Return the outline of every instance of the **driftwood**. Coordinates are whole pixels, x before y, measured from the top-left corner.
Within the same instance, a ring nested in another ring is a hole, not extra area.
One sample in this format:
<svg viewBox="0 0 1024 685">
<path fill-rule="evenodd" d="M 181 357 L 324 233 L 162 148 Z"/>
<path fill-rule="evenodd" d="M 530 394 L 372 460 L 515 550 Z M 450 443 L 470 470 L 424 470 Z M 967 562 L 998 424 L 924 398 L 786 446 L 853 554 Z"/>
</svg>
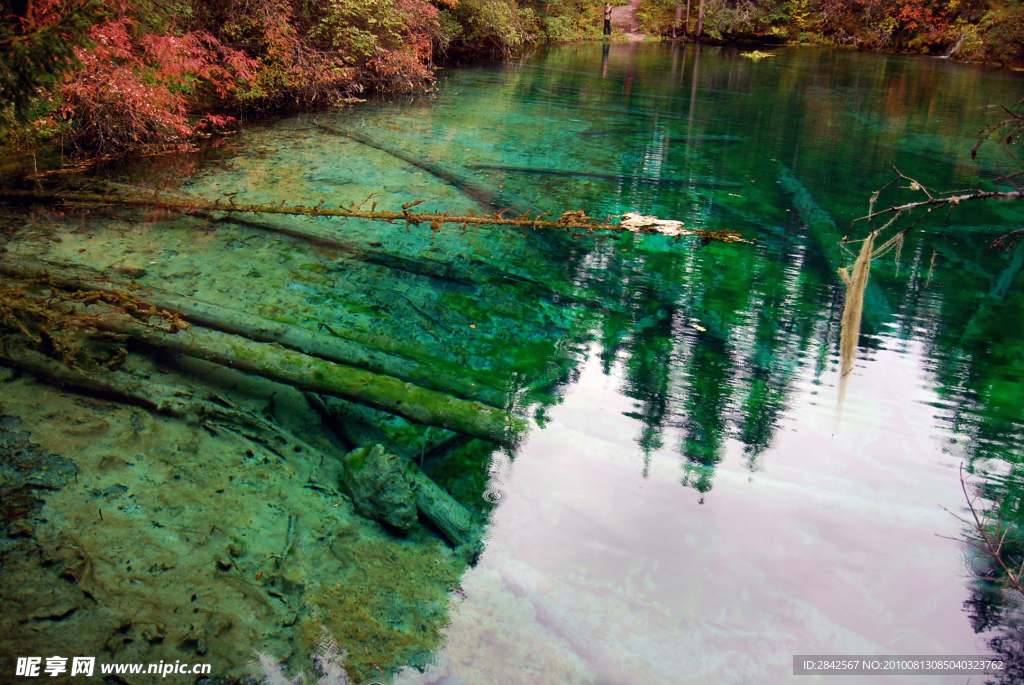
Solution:
<svg viewBox="0 0 1024 685">
<path fill-rule="evenodd" d="M 417 213 L 409 211 L 419 200 L 404 205 L 401 212 L 375 210 L 375 203 L 370 210 L 364 210 L 355 205 L 344 208 L 326 208 L 321 204 L 313 207 L 278 204 L 247 205 L 224 203 L 197 198 L 151 196 L 147 197 L 109 194 L 0 190 L 0 201 L 28 203 L 66 204 L 72 206 L 118 206 L 136 208 L 159 208 L 189 214 L 224 211 L 257 214 L 275 214 L 296 216 L 358 218 L 403 223 L 409 226 L 428 224 L 432 230 L 441 230 L 444 224 L 505 226 L 541 230 L 549 229 L 569 231 L 575 235 L 620 233 L 661 234 L 675 237 L 694 236 L 706 241 L 735 242 L 749 242 L 736 232 L 728 230 L 715 231 L 673 228 L 669 230 L 656 224 L 624 226 L 620 224 L 601 223 L 579 211 L 565 212 L 557 219 L 530 218 L 526 212 L 514 218 L 492 213 L 481 215 L 453 215 L 449 213 Z M 281 228 L 280 232 L 304 237 L 305 230 Z M 324 231 L 323 238 L 325 244 L 332 244 Z"/>
<path fill-rule="evenodd" d="M 269 342 L 325 360 L 356 367 L 404 380 L 427 388 L 493 405 L 503 405 L 504 394 L 499 389 L 482 386 L 479 379 L 473 378 L 477 386 L 467 388 L 466 373 L 450 374 L 441 367 L 441 360 L 434 360 L 430 363 L 367 347 L 354 341 L 282 323 L 146 286 L 144 301 L 196 325 L 241 336 L 257 342 Z M 0 263 L 0 273 L 19 279 L 43 279 L 59 288 L 84 291 L 125 292 L 137 287 L 108 281 L 102 273 L 80 267 L 73 268 L 37 261 L 5 258 Z"/>
<path fill-rule="evenodd" d="M 404 382 L 399 379 L 328 361 L 283 348 L 276 344 L 256 343 L 241 337 L 195 327 L 179 334 L 171 334 L 136 321 L 106 316 L 96 316 L 88 322 L 98 330 L 127 336 L 147 346 L 209 361 L 304 390 L 335 396 L 401 416 L 417 423 L 439 427 L 504 444 L 510 444 L 525 427 L 523 420 L 507 412 L 476 402 L 472 402 Z"/>
</svg>

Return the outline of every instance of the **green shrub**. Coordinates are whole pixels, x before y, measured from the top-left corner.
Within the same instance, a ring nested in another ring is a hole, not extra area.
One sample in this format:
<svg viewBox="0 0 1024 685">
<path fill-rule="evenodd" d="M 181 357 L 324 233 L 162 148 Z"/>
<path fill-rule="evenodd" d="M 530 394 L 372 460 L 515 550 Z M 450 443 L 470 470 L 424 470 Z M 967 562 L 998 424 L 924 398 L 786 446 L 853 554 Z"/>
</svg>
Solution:
<svg viewBox="0 0 1024 685">
<path fill-rule="evenodd" d="M 450 47 L 456 54 L 481 53 L 503 56 L 510 55 L 535 37 L 534 32 L 535 18 L 530 8 L 519 8 L 513 0 L 461 0 L 453 7 L 441 11 L 443 25 L 450 33 L 454 24 L 460 28 L 456 34 L 449 33 Z"/>
</svg>

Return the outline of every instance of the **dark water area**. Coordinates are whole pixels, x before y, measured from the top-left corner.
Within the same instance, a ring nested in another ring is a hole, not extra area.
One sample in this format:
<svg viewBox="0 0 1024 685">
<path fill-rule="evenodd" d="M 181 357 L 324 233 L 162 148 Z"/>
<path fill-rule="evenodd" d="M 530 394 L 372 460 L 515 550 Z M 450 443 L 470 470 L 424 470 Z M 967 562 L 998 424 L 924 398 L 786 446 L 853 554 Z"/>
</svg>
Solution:
<svg viewBox="0 0 1024 685">
<path fill-rule="evenodd" d="M 469 440 L 351 405 L 339 444 L 387 443 L 449 491 L 483 525 L 484 551 L 474 565 L 457 564 L 434 530 L 399 540 L 387 529 L 363 532 L 301 478 L 239 475 L 246 492 L 222 507 L 199 500 L 176 513 L 197 529 L 212 521 L 264 541 L 283 532 L 295 547 L 292 560 L 266 562 L 293 619 L 236 618 L 208 641 L 222 671 L 236 676 L 256 649 L 299 669 L 324 629 L 355 659 L 352 679 L 376 677 L 378 661 L 397 683 L 942 683 L 1017 682 L 1014 676 L 792 676 L 793 655 L 1000 655 L 1022 667 L 1024 600 L 987 579 L 994 563 L 971 549 L 960 472 L 1015 524 L 1024 514 L 1024 303 L 1021 286 L 1024 247 L 989 250 L 993 238 L 1022 225 L 1024 206 L 986 202 L 933 213 L 872 263 L 856 360 L 838 419 L 841 320 L 846 289 L 836 270 L 853 264 L 860 243 L 839 244 L 872 195 L 901 172 L 935 189 L 986 188 L 1011 160 L 993 144 L 970 160 L 978 132 L 1021 96 L 1021 75 L 944 61 L 791 47 L 756 62 L 729 48 L 631 44 L 565 46 L 504 63 L 444 70 L 434 91 L 249 126 L 205 156 L 146 161 L 117 180 L 212 199 L 316 205 L 376 202 L 388 210 L 418 199 L 422 211 L 482 212 L 480 202 L 386 149 L 452 168 L 537 211 L 610 216 L 633 212 L 684 221 L 688 228 L 737 231 L 755 244 L 729 244 L 655 235 L 568 236 L 498 228 L 403 226 L 368 221 L 247 217 L 271 227 L 316 225 L 339 233 L 346 245 L 314 246 L 251 226 L 212 225 L 192 217 L 79 214 L 6 216 L 8 256 L 144 272 L 137 281 L 311 330 L 327 330 L 423 364 L 440 384 L 528 418 L 529 425 L 510 448 Z M 181 437 L 169 423 L 152 442 L 60 442 L 62 419 L 18 379 L 6 379 L 3 409 L 35 426 L 39 441 L 77 462 L 81 474 L 113 453 L 178 465 L 193 458 L 165 446 Z M 309 407 L 257 384 L 240 403 L 270 396 L 268 416 L 301 435 L 322 431 Z M 190 454 L 225 475 L 251 467 L 227 457 L 240 446 L 204 433 Z M 145 556 L 148 545 L 116 527 L 90 542 Z M 74 494 L 49 500 L 54 526 L 81 526 Z M 187 364 L 175 372 L 241 393 L 238 379 Z M 879 208 L 919 197 L 903 179 L 882 193 Z M 222 598 L 221 615 L 247 615 L 248 591 Z M 370 134 L 384 149 L 369 147 L 331 131 Z M 218 585 L 198 572 L 187 581 L 216 595 Z M 151 610 L 158 619 L 177 601 L 160 597 Z M 913 221 L 903 218 L 880 235 L 883 242 Z M 867 236 L 862 222 L 850 234 L 855 242 Z"/>
</svg>

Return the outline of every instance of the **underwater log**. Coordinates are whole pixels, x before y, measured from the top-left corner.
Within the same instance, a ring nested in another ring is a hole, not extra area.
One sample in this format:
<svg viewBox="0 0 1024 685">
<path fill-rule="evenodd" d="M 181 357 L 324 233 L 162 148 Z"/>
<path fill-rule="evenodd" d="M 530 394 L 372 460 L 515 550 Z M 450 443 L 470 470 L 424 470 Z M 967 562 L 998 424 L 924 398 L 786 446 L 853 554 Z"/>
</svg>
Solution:
<svg viewBox="0 0 1024 685">
<path fill-rule="evenodd" d="M 424 255 L 408 256 L 343 242 L 336 233 L 305 223 L 284 224 L 258 221 L 229 212 L 200 213 L 193 211 L 190 215 L 215 223 L 230 223 L 281 234 L 323 246 L 337 249 L 359 261 L 386 267 L 393 270 L 468 285 L 490 284 L 499 281 L 528 287 L 545 296 L 570 297 L 569 293 L 562 292 L 536 277 L 507 271 L 465 252 L 453 256 L 461 264 L 451 261 L 444 261 Z"/>
<path fill-rule="evenodd" d="M 344 457 L 345 470 L 343 480 L 357 510 L 366 517 L 381 521 L 398 528 L 408 530 L 415 525 L 418 514 L 430 521 L 456 546 L 477 542 L 479 537 L 468 511 L 428 477 L 411 461 L 388 452 L 382 444 L 357 448 Z"/>
<path fill-rule="evenodd" d="M 793 205 L 800 217 L 809 228 L 809 233 L 827 259 L 830 267 L 835 271 L 842 265 L 837 257 L 836 245 L 845 242 L 843 234 L 839 231 L 833 219 L 814 199 L 810 192 L 788 168 L 780 166 L 780 179 L 783 189 L 791 196 Z M 876 283 L 868 282 L 863 297 L 864 316 L 873 329 L 877 329 L 881 323 L 892 318 L 892 309 L 885 295 Z"/>
<path fill-rule="evenodd" d="M 372 148 L 379 150 L 424 170 L 458 188 L 467 195 L 494 210 L 505 210 L 517 214 L 523 214 L 536 208 L 532 203 L 487 183 L 466 170 L 451 164 L 428 159 L 401 149 L 373 137 L 366 133 L 347 128 L 337 128 L 314 123 L 315 127 L 330 134 L 345 137 Z"/>
<path fill-rule="evenodd" d="M 0 351 L 0 365 L 24 371 L 53 386 L 142 408 L 157 413 L 193 422 L 228 424 L 240 429 L 242 433 L 266 446 L 285 445 L 284 454 L 296 446 L 313 453 L 319 452 L 308 443 L 298 438 L 282 427 L 276 426 L 258 414 L 233 407 L 225 398 L 218 396 L 215 402 L 195 398 L 178 387 L 165 385 L 118 370 L 87 374 L 34 350 L 15 345 L 8 345 Z"/>
<path fill-rule="evenodd" d="M 418 423 L 440 427 L 503 444 L 513 443 L 527 424 L 521 418 L 499 409 L 417 386 L 396 378 L 332 362 L 284 348 L 275 343 L 257 343 L 235 335 L 194 327 L 180 334 L 172 334 L 140 322 L 97 316 L 90 323 L 97 329 L 128 336 L 145 345 L 209 361 L 305 390 L 338 397 L 398 415 Z"/>
<path fill-rule="evenodd" d="M 370 348 L 340 336 L 334 336 L 279 322 L 172 293 L 146 285 L 145 302 L 180 316 L 186 321 L 208 328 L 241 336 L 257 342 L 275 342 L 286 348 L 329 361 L 365 369 L 411 382 L 418 385 L 466 399 L 476 400 L 491 405 L 503 405 L 505 398 L 500 390 L 482 386 L 482 380 L 474 378 L 475 386 L 467 389 L 464 375 L 460 378 L 451 377 L 435 364 L 430 364 L 389 352 Z M 16 278 L 28 279 L 41 278 L 61 288 L 81 291 L 128 292 L 135 286 L 121 285 L 106 279 L 103 273 L 88 268 L 60 266 L 39 261 L 4 258 L 0 263 L 0 273 Z"/>
</svg>

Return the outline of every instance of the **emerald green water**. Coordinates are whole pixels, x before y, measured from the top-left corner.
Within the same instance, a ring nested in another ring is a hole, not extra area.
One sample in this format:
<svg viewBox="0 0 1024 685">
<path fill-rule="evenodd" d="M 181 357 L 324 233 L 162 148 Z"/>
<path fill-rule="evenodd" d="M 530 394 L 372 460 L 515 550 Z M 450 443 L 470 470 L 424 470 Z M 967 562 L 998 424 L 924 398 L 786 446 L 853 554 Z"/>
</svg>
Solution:
<svg viewBox="0 0 1024 685">
<path fill-rule="evenodd" d="M 632 45 L 566 47 L 508 64 L 447 71 L 433 96 L 358 107 L 336 119 L 369 129 L 404 149 L 467 167 L 549 212 L 580 208 L 595 216 L 633 211 L 684 220 L 690 227 L 739 230 L 757 246 L 675 243 L 659 237 L 582 241 L 543 278 L 574 283 L 573 323 L 552 354 L 574 357 L 578 365 L 555 405 L 535 410 L 542 420 L 512 461 L 492 467 L 492 487 L 504 494 L 493 515 L 487 552 L 462 583 L 468 597 L 454 606 L 439 667 L 401 682 L 775 683 L 789 680 L 793 654 L 984 654 L 1001 635 L 1014 648 L 1015 601 L 999 601 L 975 578 L 987 565 L 966 552 L 961 526 L 949 512 L 965 511 L 957 470 L 961 463 L 990 476 L 1010 509 L 1019 511 L 1022 411 L 1020 251 L 988 251 L 992 238 L 1021 223 L 1021 208 L 990 204 L 959 208 L 940 232 L 943 217 L 926 220 L 908 235 L 897 265 L 892 253 L 873 265 L 862 337 L 841 423 L 835 431 L 839 325 L 845 293 L 834 269 L 853 260 L 836 244 L 852 219 L 865 213 L 869 195 L 893 178 L 893 166 L 935 188 L 976 187 L 984 176 L 968 156 L 978 130 L 995 116 L 988 105 L 1018 100 L 1022 81 L 1014 74 L 931 60 L 790 48 L 755 64 L 729 49 Z M 846 682 L 967 682 L 968 676 L 844 678 Z M 1001 163 L 995 149 L 981 159 L 991 171 Z M 910 200 L 909 189 L 888 197 Z"/>
<path fill-rule="evenodd" d="M 1013 521 L 1024 515 L 1024 324 L 1021 282 L 1024 248 L 989 251 L 990 241 L 1024 221 L 1024 207 L 984 202 L 926 219 L 907 235 L 903 248 L 873 262 L 856 362 L 838 425 L 839 337 L 845 290 L 835 270 L 854 259 L 838 242 L 897 168 L 933 188 L 984 187 L 1006 161 L 995 148 L 969 159 L 977 131 L 1022 95 L 1020 75 L 938 60 L 790 47 L 756 63 L 727 48 L 631 44 L 568 46 L 501 63 L 443 71 L 434 91 L 253 125 L 197 156 L 143 162 L 126 173 L 128 182 L 156 185 L 170 178 L 179 192 L 235 201 L 339 205 L 368 200 L 390 210 L 417 199 L 423 211 L 483 212 L 479 202 L 420 168 L 322 128 L 356 129 L 395 149 L 462 170 L 543 212 L 583 210 L 595 218 L 632 211 L 684 221 L 688 227 L 738 231 L 754 245 L 647 236 L 570 237 L 504 229 L 389 225 L 355 220 L 258 219 L 277 226 L 316 226 L 336 231 L 345 248 L 317 246 L 251 227 L 209 224 L 189 217 L 28 216 L 26 234 L 7 245 L 11 253 L 86 265 L 146 270 L 137 281 L 310 329 L 334 331 L 422 362 L 470 395 L 521 413 L 531 424 L 514 448 L 502 449 L 477 441 L 448 454 L 435 434 L 377 415 L 375 428 L 485 522 L 485 551 L 444 603 L 448 554 L 434 560 L 434 538 L 385 543 L 336 522 L 336 504 L 317 493 L 273 481 L 272 468 L 248 478 L 258 509 L 208 515 L 230 534 L 298 542 L 269 547 L 269 579 L 284 578 L 276 596 L 296 615 L 267 632 L 226 632 L 239 653 L 307 654 L 322 622 L 332 629 L 367 678 L 378 661 L 408 684 L 930 683 L 982 683 L 982 676 L 794 677 L 792 655 L 1019 655 L 1021 600 L 982 580 L 993 564 L 970 551 L 958 515 L 966 511 L 958 470 L 964 464 Z M 255 583 L 260 548 L 236 563 L 241 583 Z M 225 599 L 218 612 L 248 614 L 247 597 Z M 880 203 L 910 200 L 911 190 L 890 188 Z M 125 537 L 126 558 L 147 549 Z M 243 668 L 234 654 L 221 668 Z"/>
</svg>

